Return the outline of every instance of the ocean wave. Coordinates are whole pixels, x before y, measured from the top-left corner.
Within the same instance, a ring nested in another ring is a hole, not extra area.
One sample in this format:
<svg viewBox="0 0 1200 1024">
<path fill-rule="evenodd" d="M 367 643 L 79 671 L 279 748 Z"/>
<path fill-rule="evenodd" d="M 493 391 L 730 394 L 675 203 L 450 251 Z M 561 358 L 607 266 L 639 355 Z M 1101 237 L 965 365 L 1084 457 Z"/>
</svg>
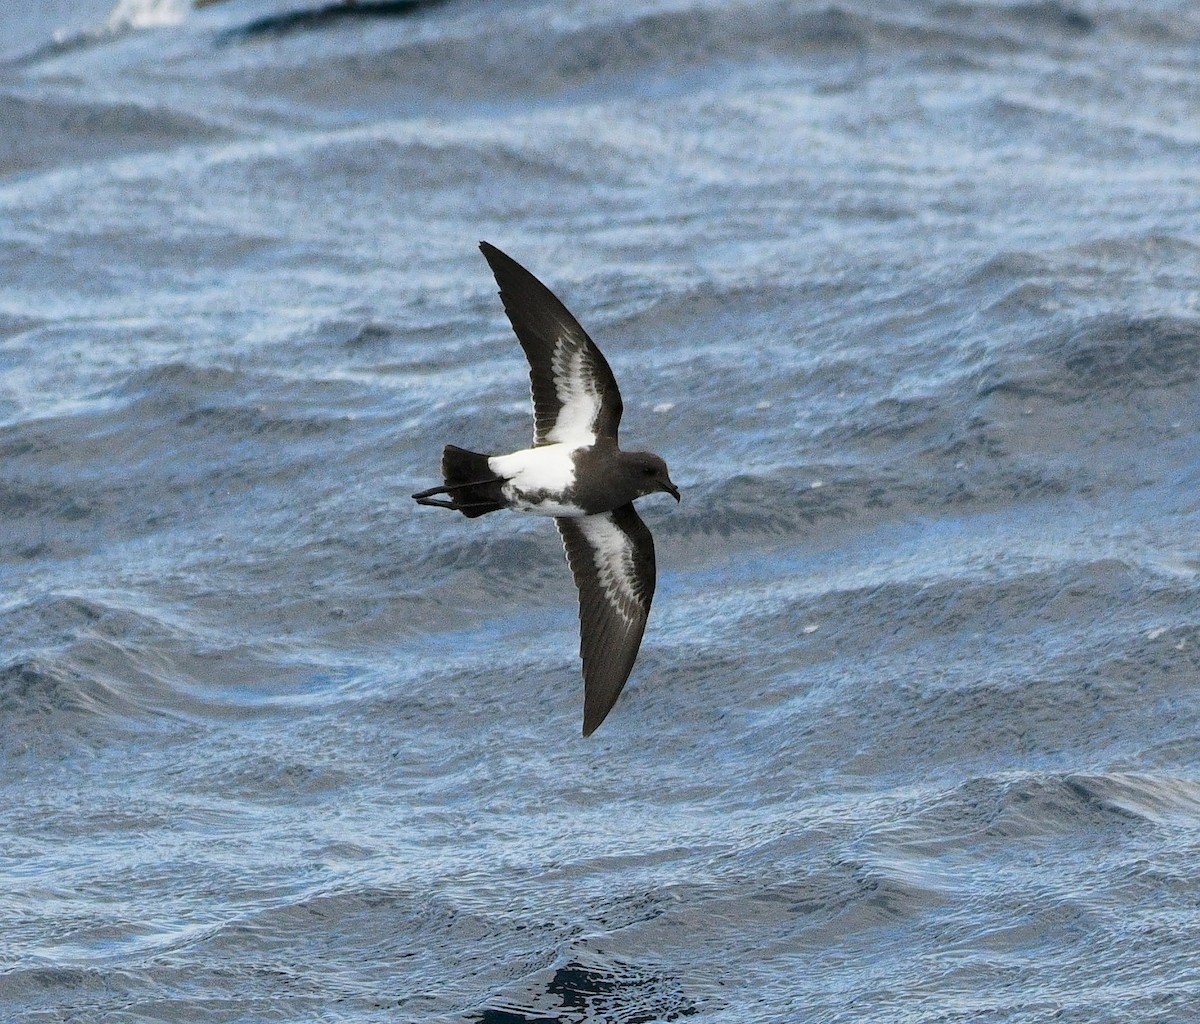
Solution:
<svg viewBox="0 0 1200 1024">
<path fill-rule="evenodd" d="M 45 654 L 12 660 L 0 668 L 0 711 L 6 723 L 2 748 L 9 755 L 37 754 L 44 757 L 51 751 L 79 744 L 103 744 L 136 735 L 162 723 L 164 714 L 130 690 L 124 673 L 114 675 L 76 664 L 58 655 Z"/>
<path fill-rule="evenodd" d="M 53 747 L 68 740 L 104 745 L 126 737 L 164 733 L 190 733 L 220 723 L 286 713 L 291 702 L 309 706 L 340 685 L 340 674 L 316 657 L 299 658 L 287 643 L 278 640 L 273 623 L 266 611 L 250 612 L 259 603 L 250 595 L 246 602 L 220 594 L 210 615 L 196 614 L 208 596 L 199 589 L 191 595 L 185 620 L 180 622 L 176 606 L 184 595 L 174 594 L 172 605 L 157 603 L 154 589 L 127 585 L 107 599 L 55 593 L 18 600 L 0 614 L 0 629 L 10 636 L 36 638 L 3 669 L 6 713 L 29 724 L 13 734 L 29 747 Z M 319 593 L 312 598 L 313 610 L 303 618 L 318 633 L 327 626 L 326 604 Z M 274 615 L 288 615 L 290 607 L 271 611 Z"/>
<path fill-rule="evenodd" d="M 1068 39 L 1091 30 L 1087 16 L 1055 2 L 1008 9 L 989 4 L 959 5 L 960 17 L 947 18 L 939 11 L 889 19 L 877 6 L 858 2 L 817 7 L 786 1 L 767 3 L 661 3 L 632 11 L 627 6 L 606 4 L 566 11 L 552 19 L 532 18 L 521 8 L 496 11 L 485 33 L 464 31 L 456 21 L 437 22 L 436 4 L 429 19 L 412 19 L 409 40 L 376 50 L 372 61 L 333 45 L 302 67 L 288 67 L 286 59 L 254 73 L 258 90 L 308 97 L 325 108 L 330 102 L 329 84 L 352 74 L 358 101 L 369 103 L 400 95 L 403 104 L 439 105 L 541 98 L 551 102 L 596 87 L 629 95 L 705 88 L 714 80 L 712 69 L 780 61 L 806 62 L 820 77 L 867 60 L 941 53 L 947 60 L 1044 46 L 1048 30 Z M 219 38 L 226 43 L 252 39 L 258 34 L 327 27 L 338 21 L 371 18 L 372 4 L 357 13 L 320 7 L 225 30 Z M 410 9 L 379 5 L 380 14 L 410 13 Z"/>
<path fill-rule="evenodd" d="M 1200 782 L 1193 778 L 1145 773 L 1109 773 L 1096 775 L 1082 774 L 1068 776 L 1065 783 L 1084 800 L 1108 811 L 1158 825 L 1193 829 L 1200 821 Z"/>
<path fill-rule="evenodd" d="M 549 1020 L 569 1024 L 600 1020 L 632 1024 L 686 1019 L 701 1012 L 696 1003 L 687 993 L 685 986 L 663 966 L 639 964 L 604 950 L 598 940 L 580 939 L 551 966 L 540 969 L 508 985 L 478 1010 L 467 1014 L 464 1019 L 480 1024 L 533 1024 Z"/>
<path fill-rule="evenodd" d="M 273 13 L 250 22 L 222 29 L 215 38 L 218 44 L 250 42 L 266 37 L 283 36 L 293 33 L 330 29 L 344 22 L 354 23 L 363 20 L 407 18 L 450 1 L 448 0 L 365 0 L 348 3 L 338 1 L 309 7 Z M 196 4 L 196 6 L 208 6 L 213 0 Z"/>
<path fill-rule="evenodd" d="M 190 6 L 188 0 L 118 0 L 108 19 L 108 27 L 113 30 L 125 28 L 146 28 L 178 25 L 183 21 Z"/>
<path fill-rule="evenodd" d="M 904 831 L 914 843 L 934 848 L 959 849 L 971 842 L 990 845 L 1045 843 L 1083 832 L 1122 831 L 1128 824 L 1108 813 L 1074 784 L 1070 775 L 1050 773 L 1021 773 L 978 776 L 923 802 L 907 820 Z"/>
<path fill-rule="evenodd" d="M 1109 401 L 1134 401 L 1139 393 L 1160 389 L 1192 391 L 1200 374 L 1200 319 L 1168 316 L 1134 316 L 1110 314 L 1087 318 L 1065 330 L 1057 330 L 1031 342 L 1021 356 L 1018 368 L 994 364 L 984 371 L 979 393 L 983 398 L 997 393 L 1022 398 L 1037 397 L 1072 403 L 1099 397 Z"/>
<path fill-rule="evenodd" d="M 219 126 L 191 113 L 174 110 L 160 103 L 145 103 L 127 99 L 56 94 L 43 91 L 38 94 L 11 94 L 0 96 L 6 114 L 0 121 L 0 175 L 15 175 L 82 161 L 100 161 L 127 154 L 213 140 L 225 134 Z M 40 144 L 29 146 L 28 141 L 35 132 Z"/>
<path fill-rule="evenodd" d="M 0 886 L 0 957 L 14 1014 L 210 1018 L 615 1019 L 899 1019 L 1163 1016 L 1193 980 L 1200 652 L 1196 395 L 1200 383 L 1190 130 L 1197 12 L 1124 0 L 711 1 L 442 3 L 400 18 L 322 0 L 235 0 L 148 31 L 102 27 L 116 0 L 87 0 L 96 33 L 0 67 L 14 117 L 0 131 L 0 307 L 0 704 L 9 869 Z M 659 553 L 655 605 L 629 685 L 602 732 L 581 739 L 578 599 L 554 524 L 505 512 L 473 522 L 408 497 L 436 482 L 443 443 L 503 451 L 529 443 L 528 368 L 474 245 L 497 241 L 556 290 L 602 347 L 624 389 L 623 446 L 662 452 L 684 494 L 638 501 Z M 50 35 L 60 3 L 0 5 L 6 50 Z"/>
<path fill-rule="evenodd" d="M 1015 24 L 1038 31 L 1059 31 L 1069 35 L 1090 33 L 1096 29 L 1097 24 L 1094 18 L 1076 6 L 1056 0 L 1042 0 L 1038 2 L 1007 4 L 970 5 L 957 3 L 941 6 L 960 10 L 969 9 L 976 17 L 982 10 L 1004 23 Z"/>
</svg>

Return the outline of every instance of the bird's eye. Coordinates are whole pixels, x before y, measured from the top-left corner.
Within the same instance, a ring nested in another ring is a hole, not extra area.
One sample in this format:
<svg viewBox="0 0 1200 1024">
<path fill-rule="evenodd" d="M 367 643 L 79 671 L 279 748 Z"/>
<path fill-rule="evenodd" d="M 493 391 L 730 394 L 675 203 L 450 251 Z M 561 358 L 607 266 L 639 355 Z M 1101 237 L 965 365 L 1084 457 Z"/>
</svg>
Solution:
<svg viewBox="0 0 1200 1024">
<path fill-rule="evenodd" d="M 655 475 L 655 471 L 653 467 L 645 467 L 643 471 L 645 475 L 650 476 Z"/>
</svg>

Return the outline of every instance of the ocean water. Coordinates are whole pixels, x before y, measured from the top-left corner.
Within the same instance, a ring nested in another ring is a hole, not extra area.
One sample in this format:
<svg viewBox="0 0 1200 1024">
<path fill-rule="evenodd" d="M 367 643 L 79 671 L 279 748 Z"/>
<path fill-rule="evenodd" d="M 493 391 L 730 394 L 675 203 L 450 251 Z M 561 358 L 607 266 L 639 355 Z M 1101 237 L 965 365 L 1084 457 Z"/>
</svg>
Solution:
<svg viewBox="0 0 1200 1024">
<path fill-rule="evenodd" d="M 179 0 L 85 0 L 0 7 L 0 1019 L 9 1022 L 888 1022 L 1200 1022 L 1200 12 L 1186 0 L 822 0 L 503 0 L 337 5 L 237 0 L 193 10 Z M 605 351 L 625 392 L 624 444 L 660 451 L 685 495 L 640 503 L 658 544 L 659 592 L 632 682 L 600 731 L 582 740 L 575 592 L 551 524 L 509 513 L 473 521 L 413 505 L 408 494 L 435 483 L 444 442 L 498 452 L 529 443 L 527 372 L 476 244 L 482 238 L 510 252 L 559 293 Z"/>
</svg>

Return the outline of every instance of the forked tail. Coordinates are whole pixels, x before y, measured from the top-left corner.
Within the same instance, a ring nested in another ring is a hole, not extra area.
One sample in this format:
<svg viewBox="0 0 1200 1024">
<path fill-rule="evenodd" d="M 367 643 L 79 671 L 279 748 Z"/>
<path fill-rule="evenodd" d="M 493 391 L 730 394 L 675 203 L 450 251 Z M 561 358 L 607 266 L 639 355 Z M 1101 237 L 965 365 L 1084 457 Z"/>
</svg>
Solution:
<svg viewBox="0 0 1200 1024">
<path fill-rule="evenodd" d="M 493 473 L 488 465 L 488 456 L 447 444 L 443 452 L 442 467 L 444 486 L 428 489 L 412 496 L 419 504 L 448 508 L 459 511 L 467 517 L 474 518 L 507 506 L 501 491 L 504 480 Z M 441 494 L 448 495 L 448 500 L 433 498 Z"/>
</svg>

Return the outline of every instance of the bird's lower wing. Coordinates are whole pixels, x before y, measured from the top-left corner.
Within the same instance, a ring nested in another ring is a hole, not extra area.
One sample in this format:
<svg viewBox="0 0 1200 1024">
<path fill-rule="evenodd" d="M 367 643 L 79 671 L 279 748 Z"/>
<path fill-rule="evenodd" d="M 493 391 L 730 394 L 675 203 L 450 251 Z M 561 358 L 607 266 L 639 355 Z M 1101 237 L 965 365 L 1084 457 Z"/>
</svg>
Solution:
<svg viewBox="0 0 1200 1024">
<path fill-rule="evenodd" d="M 590 735 L 603 721 L 616 702 L 628 678 L 639 650 L 654 593 L 656 577 L 653 537 L 630 503 L 610 512 L 585 517 L 556 519 L 580 597 L 581 653 L 585 686 L 583 736 Z"/>
</svg>

